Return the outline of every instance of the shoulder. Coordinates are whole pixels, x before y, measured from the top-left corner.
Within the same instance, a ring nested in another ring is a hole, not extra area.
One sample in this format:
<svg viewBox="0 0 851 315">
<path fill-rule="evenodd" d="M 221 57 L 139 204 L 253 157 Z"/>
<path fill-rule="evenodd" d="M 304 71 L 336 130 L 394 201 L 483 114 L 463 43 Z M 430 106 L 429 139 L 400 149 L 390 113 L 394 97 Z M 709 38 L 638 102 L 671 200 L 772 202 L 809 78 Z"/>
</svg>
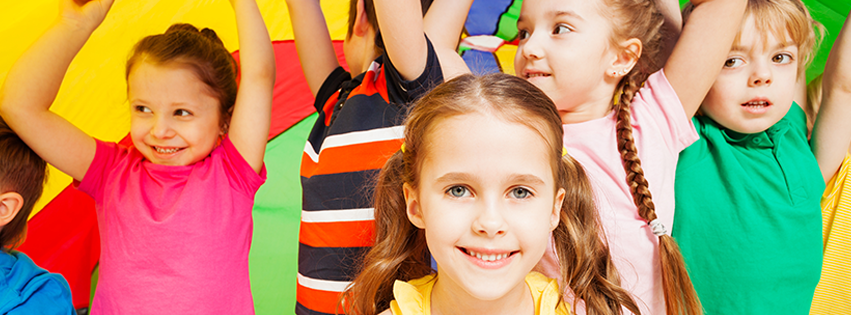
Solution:
<svg viewBox="0 0 851 315">
<path fill-rule="evenodd" d="M 0 287 L 0 292 L 10 290 L 3 294 L 12 302 L 5 304 L 0 304 L 0 313 L 7 314 L 24 314 L 39 313 L 72 314 L 73 310 L 70 288 L 67 282 L 61 275 L 48 272 L 38 266 L 27 256 L 20 252 L 2 253 L 2 263 L 10 267 L 4 277 L 6 289 Z"/>
</svg>

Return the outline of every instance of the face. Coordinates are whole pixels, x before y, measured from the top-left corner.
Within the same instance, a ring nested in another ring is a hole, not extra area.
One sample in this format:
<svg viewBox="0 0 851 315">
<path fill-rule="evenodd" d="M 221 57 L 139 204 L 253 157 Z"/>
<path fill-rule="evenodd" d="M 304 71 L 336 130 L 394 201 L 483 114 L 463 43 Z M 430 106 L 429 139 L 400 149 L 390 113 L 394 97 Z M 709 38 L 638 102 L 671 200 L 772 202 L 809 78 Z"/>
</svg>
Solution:
<svg viewBox="0 0 851 315">
<path fill-rule="evenodd" d="M 429 249 L 437 263 L 440 277 L 436 284 L 442 291 L 482 301 L 490 301 L 513 294 L 528 294 L 524 279 L 544 254 L 551 231 L 557 226 L 564 189 L 556 190 L 549 151 L 543 138 L 535 131 L 523 125 L 476 113 L 472 113 L 446 119 L 432 127 L 427 138 L 427 152 L 422 162 L 419 187 L 415 190 L 406 184 L 405 189 L 409 218 L 414 225 L 424 229 Z"/>
<path fill-rule="evenodd" d="M 143 62 L 135 66 L 128 79 L 128 96 L 131 107 L 131 138 L 136 148 L 152 163 L 166 165 L 190 165 L 207 157 L 216 145 L 219 138 L 222 134 L 222 127 L 219 101 L 209 94 L 208 87 L 190 70 L 182 67 L 155 65 Z"/>
<path fill-rule="evenodd" d="M 609 75 L 611 71 L 631 68 L 631 64 L 619 65 L 618 50 L 611 45 L 612 29 L 609 20 L 602 15 L 597 1 L 579 0 L 525 0 L 522 5 L 521 13 L 518 21 L 519 41 L 514 63 L 516 75 L 526 79 L 544 91 L 556 104 L 566 123 L 565 115 L 574 116 L 580 121 L 598 118 L 606 115 L 611 108 L 611 101 L 614 90 L 620 78 Z"/>
<path fill-rule="evenodd" d="M 706 97 L 701 107 L 702 112 L 723 126 L 739 133 L 754 133 L 764 131 L 779 121 L 788 111 L 793 101 L 798 65 L 798 49 L 787 35 L 786 41 L 792 46 L 783 45 L 770 31 L 764 42 L 763 34 L 755 29 L 753 17 L 749 17 L 745 22 L 741 31 L 740 42 L 732 48 L 721 72 Z"/>
</svg>

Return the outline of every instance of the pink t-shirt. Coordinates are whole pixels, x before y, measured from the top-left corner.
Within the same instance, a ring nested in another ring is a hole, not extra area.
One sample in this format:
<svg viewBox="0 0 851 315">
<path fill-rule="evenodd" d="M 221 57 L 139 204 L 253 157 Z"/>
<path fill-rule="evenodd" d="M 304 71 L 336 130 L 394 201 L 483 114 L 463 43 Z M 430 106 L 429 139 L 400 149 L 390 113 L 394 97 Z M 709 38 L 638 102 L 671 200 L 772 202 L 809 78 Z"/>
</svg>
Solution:
<svg viewBox="0 0 851 315">
<path fill-rule="evenodd" d="M 614 263 L 620 274 L 621 286 L 633 294 L 642 314 L 666 314 L 660 267 L 658 237 L 653 234 L 646 221 L 640 217 L 627 184 L 626 175 L 617 145 L 616 118 L 613 111 L 605 117 L 580 123 L 564 125 L 564 144 L 569 154 L 583 165 L 594 189 L 595 199 Z M 633 136 L 658 217 L 669 231 L 673 225 L 674 209 L 674 181 L 679 153 L 699 138 L 695 128 L 684 112 L 681 102 L 661 69 L 650 76 L 631 103 Z M 549 277 L 558 277 L 557 259 L 551 248 L 540 265 Z"/>
<path fill-rule="evenodd" d="M 101 242 L 99 280 L 92 307 L 92 314 L 255 314 L 249 283 L 248 256 L 252 233 L 252 208 L 255 193 L 266 178 L 265 165 L 259 175 L 248 165 L 227 137 L 204 159 L 189 166 L 171 166 L 152 164 L 135 149 L 98 141 L 96 155 L 78 188 L 95 199 Z"/>
</svg>

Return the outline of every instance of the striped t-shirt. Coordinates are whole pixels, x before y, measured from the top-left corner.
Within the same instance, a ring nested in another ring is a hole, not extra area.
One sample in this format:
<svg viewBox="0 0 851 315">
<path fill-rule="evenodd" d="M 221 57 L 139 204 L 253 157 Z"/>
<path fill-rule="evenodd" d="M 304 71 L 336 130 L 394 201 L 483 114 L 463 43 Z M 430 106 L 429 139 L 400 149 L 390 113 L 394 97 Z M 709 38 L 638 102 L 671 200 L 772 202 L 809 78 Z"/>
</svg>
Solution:
<svg viewBox="0 0 851 315">
<path fill-rule="evenodd" d="M 428 60 L 424 72 L 414 81 L 403 80 L 385 55 L 375 60 L 366 72 L 352 79 L 342 68 L 337 68 L 325 81 L 317 94 L 315 105 L 319 115 L 306 143 L 302 159 L 301 178 L 303 193 L 303 209 L 300 224 L 296 315 L 311 315 L 343 313 L 337 306 L 339 295 L 356 275 L 361 258 L 373 243 L 374 233 L 372 194 L 377 174 L 389 157 L 399 149 L 404 137 L 403 121 L 411 102 L 442 81 L 442 72 L 432 46 L 428 42 Z"/>
<path fill-rule="evenodd" d="M 840 169 L 828 184 L 821 201 L 823 221 L 824 254 L 821 278 L 815 291 L 814 300 L 809 314 L 851 314 L 851 269 L 847 266 L 851 258 L 851 155 L 847 155 Z"/>
</svg>

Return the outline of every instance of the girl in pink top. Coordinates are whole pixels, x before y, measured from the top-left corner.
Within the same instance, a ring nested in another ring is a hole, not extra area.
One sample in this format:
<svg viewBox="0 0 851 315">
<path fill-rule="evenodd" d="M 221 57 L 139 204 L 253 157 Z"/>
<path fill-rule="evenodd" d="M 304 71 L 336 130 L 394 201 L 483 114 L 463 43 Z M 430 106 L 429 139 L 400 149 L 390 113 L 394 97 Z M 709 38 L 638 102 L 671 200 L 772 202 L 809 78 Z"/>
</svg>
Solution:
<svg viewBox="0 0 851 315">
<path fill-rule="evenodd" d="M 674 179 L 678 153 L 698 138 L 690 120 L 723 64 L 742 17 L 746 0 L 709 0 L 693 1 L 698 9 L 681 31 L 678 1 L 630 0 L 524 0 L 518 20 L 519 44 L 515 60 L 515 73 L 543 90 L 556 104 L 564 124 L 564 143 L 570 154 L 584 165 L 592 182 L 601 220 L 622 286 L 633 294 L 642 314 L 700 314 L 701 310 L 678 249 L 666 228 L 672 225 L 674 206 Z M 538 266 L 551 278 L 559 275 L 558 258 L 552 248 Z M 573 292 L 567 292 L 568 301 L 585 314 L 581 301 L 574 301 Z M 435 42 L 435 51 L 447 49 Z M 663 28 L 670 36 L 663 39 Z M 454 19 L 454 15 L 443 15 L 447 19 Z"/>
<path fill-rule="evenodd" d="M 94 313 L 116 314 L 167 313 L 173 314 L 254 313 L 248 278 L 248 252 L 252 231 L 251 209 L 255 192 L 266 178 L 263 158 L 268 132 L 275 71 L 274 55 L 267 30 L 254 0 L 231 0 L 236 16 L 241 54 L 241 85 L 236 84 L 236 64 L 213 30 L 200 30 L 188 24 L 175 24 L 163 34 L 146 37 L 137 44 L 127 64 L 128 99 L 130 106 L 132 147 L 124 147 L 94 139 L 49 110 L 71 61 L 108 12 L 113 0 L 63 0 L 60 17 L 11 68 L 0 95 L 0 114 L 28 145 L 46 160 L 79 182 L 79 188 L 95 198 L 101 238 L 100 277 L 92 308 Z"/>
</svg>

